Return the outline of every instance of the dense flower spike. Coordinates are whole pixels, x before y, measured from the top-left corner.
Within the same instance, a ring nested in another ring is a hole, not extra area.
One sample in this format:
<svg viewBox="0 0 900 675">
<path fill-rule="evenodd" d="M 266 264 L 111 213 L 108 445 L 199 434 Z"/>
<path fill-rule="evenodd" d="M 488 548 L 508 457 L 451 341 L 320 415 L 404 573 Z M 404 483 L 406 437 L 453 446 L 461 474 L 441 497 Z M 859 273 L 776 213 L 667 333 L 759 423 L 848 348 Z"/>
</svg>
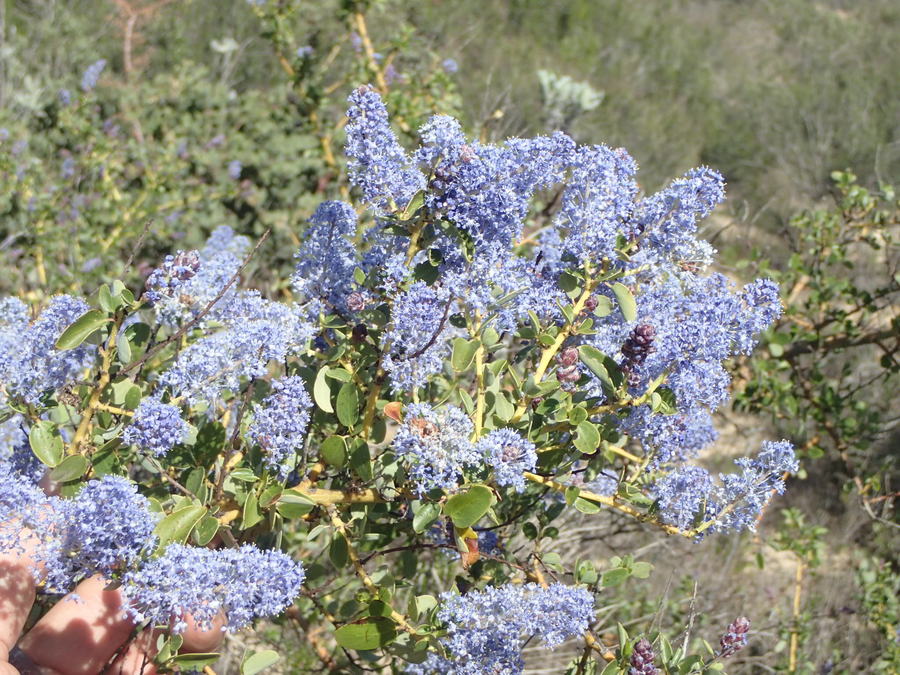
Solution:
<svg viewBox="0 0 900 675">
<path fill-rule="evenodd" d="M 186 627 L 185 614 L 190 613 L 201 628 L 209 628 L 218 616 L 224 615 L 226 630 L 235 632 L 257 618 L 277 615 L 290 605 L 299 592 L 305 576 L 303 566 L 280 551 L 260 549 L 248 544 L 232 549 L 213 550 L 173 544 L 168 546 L 162 556 L 151 560 L 137 570 L 128 572 L 124 577 L 121 591 L 127 602 L 125 610 L 136 623 L 171 624 L 174 632 L 182 632 Z"/>
<path fill-rule="evenodd" d="M 106 59 L 99 59 L 90 65 L 83 73 L 81 81 L 81 87 L 84 92 L 89 92 L 95 88 L 103 71 L 107 64 Z"/>
<path fill-rule="evenodd" d="M 750 627 L 750 621 L 745 617 L 739 617 L 728 626 L 725 634 L 720 638 L 720 645 L 719 656 L 723 658 L 732 656 L 746 646 L 748 634 Z"/>
<path fill-rule="evenodd" d="M 354 91 L 350 98 L 351 106 L 347 113 L 349 120 L 346 130 L 347 136 L 346 154 L 350 159 L 349 166 L 351 182 L 361 189 L 365 200 L 380 208 L 387 208 L 392 203 L 402 208 L 408 204 L 415 193 L 424 188 L 424 178 L 407 156 L 390 127 L 385 106 L 377 92 L 370 87 L 364 86 Z"/>
<path fill-rule="evenodd" d="M 122 439 L 124 443 L 135 445 L 146 451 L 151 453 L 158 457 L 163 456 L 177 444 L 185 441 L 189 430 L 189 425 L 182 417 L 181 409 L 177 406 L 163 403 L 158 398 L 149 398 L 143 400 L 135 411 L 131 422 L 123 432 Z"/>
<path fill-rule="evenodd" d="M 450 658 L 434 660 L 418 672 L 427 673 L 447 672 L 476 675 L 491 673 L 521 673 L 524 667 L 521 650 L 526 639 L 533 637 L 551 649 L 570 638 L 584 633 L 593 619 L 593 596 L 586 591 L 556 583 L 547 588 L 531 583 L 521 585 L 509 585 L 487 588 L 482 591 L 472 591 L 463 596 L 442 593 L 438 618 L 446 624 L 448 633 L 441 641 Z"/>
<path fill-rule="evenodd" d="M 308 394 L 300 377 L 290 376 L 272 382 L 272 393 L 264 399 L 260 405 L 255 408 L 253 420 L 247 431 L 247 439 L 262 448 L 265 453 L 265 462 L 269 469 L 278 473 L 283 479 L 291 469 L 290 460 L 294 453 L 302 449 L 313 403 Z"/>
<path fill-rule="evenodd" d="M 304 310 L 310 318 L 317 318 L 319 313 L 357 311 L 348 305 L 350 291 L 353 281 L 353 272 L 358 263 L 356 249 L 352 242 L 357 226 L 357 216 L 352 207 L 344 202 L 326 201 L 319 205 L 311 218 L 302 243 L 296 255 L 297 265 L 292 280 L 293 287 L 298 296 L 304 300 Z"/>
<path fill-rule="evenodd" d="M 537 456 L 534 443 L 524 438 L 518 433 L 511 429 L 499 429 L 492 432 L 478 441 L 476 449 L 488 465 L 493 469 L 495 482 L 501 486 L 510 486 L 521 492 L 525 487 L 524 471 L 533 471 L 537 462 Z"/>
<path fill-rule="evenodd" d="M 90 363 L 96 349 L 88 344 L 73 349 L 61 351 L 55 348 L 56 341 L 65 329 L 89 308 L 86 302 L 67 295 L 55 296 L 30 326 L 23 320 L 25 312 L 21 303 L 7 301 L 3 307 L 6 318 L 0 315 L 0 383 L 7 396 L 20 397 L 31 404 L 37 404 L 42 395 L 48 391 L 58 391 L 75 379 Z"/>
<path fill-rule="evenodd" d="M 393 442 L 394 449 L 407 463 L 409 476 L 417 491 L 421 495 L 435 488 L 453 488 L 457 486 L 465 468 L 477 466 L 481 457 L 469 439 L 473 430 L 472 422 L 464 412 L 458 408 L 450 406 L 437 410 L 426 404 L 412 404 L 407 408 L 403 425 L 399 428 Z"/>
<path fill-rule="evenodd" d="M 131 566 L 152 549 L 154 542 L 153 532 L 157 518 L 149 509 L 149 501 L 137 492 L 136 486 L 128 479 L 116 476 L 105 476 L 101 479 L 88 482 L 74 499 L 54 500 L 52 505 L 56 512 L 58 541 L 50 542 L 48 548 L 57 555 L 46 560 L 48 586 L 64 591 L 69 589 L 73 582 L 97 573 L 108 577 Z"/>
<path fill-rule="evenodd" d="M 451 299 L 439 290 L 422 282 L 417 282 L 396 298 L 392 309 L 391 324 L 383 337 L 383 345 L 388 349 L 384 361 L 384 369 L 390 373 L 392 386 L 396 390 L 410 390 L 423 386 L 431 376 L 440 371 L 449 353 L 448 333 L 453 329 L 447 320 L 450 312 Z"/>
</svg>

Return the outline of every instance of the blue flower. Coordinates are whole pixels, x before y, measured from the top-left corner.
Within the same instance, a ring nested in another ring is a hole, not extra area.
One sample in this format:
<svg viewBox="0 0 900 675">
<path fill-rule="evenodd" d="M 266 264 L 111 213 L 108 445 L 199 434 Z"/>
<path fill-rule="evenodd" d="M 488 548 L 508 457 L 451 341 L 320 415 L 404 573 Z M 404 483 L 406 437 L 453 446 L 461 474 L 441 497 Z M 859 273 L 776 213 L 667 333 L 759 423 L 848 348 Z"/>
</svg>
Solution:
<svg viewBox="0 0 900 675">
<path fill-rule="evenodd" d="M 259 446 L 265 452 L 265 462 L 269 469 L 275 471 L 283 478 L 291 471 L 290 460 L 296 452 L 302 449 L 313 403 L 305 389 L 302 378 L 295 376 L 288 376 L 272 382 L 272 393 L 263 400 L 261 404 L 255 407 L 253 419 L 245 435 L 249 441 Z"/>
<path fill-rule="evenodd" d="M 394 437 L 393 446 L 398 455 L 406 461 L 409 476 L 418 494 L 422 495 L 435 488 L 455 488 L 461 479 L 464 469 L 480 465 L 480 455 L 469 439 L 473 431 L 473 424 L 461 409 L 451 406 L 437 410 L 426 404 L 412 404 L 407 409 L 403 423 Z"/>
<path fill-rule="evenodd" d="M 181 417 L 181 409 L 177 406 L 163 403 L 157 398 L 148 398 L 143 400 L 135 411 L 131 422 L 125 429 L 122 435 L 122 440 L 125 444 L 134 445 L 159 457 L 164 455 L 168 452 L 177 444 L 185 441 L 189 430 L 189 424 Z"/>
<path fill-rule="evenodd" d="M 121 591 L 126 600 L 125 612 L 137 623 L 168 624 L 173 621 L 173 631 L 180 634 L 186 627 L 185 614 L 190 613 L 200 627 L 208 629 L 220 614 L 224 614 L 226 630 L 233 632 L 247 625 L 256 618 L 276 616 L 291 604 L 300 591 L 305 575 L 303 565 L 280 551 L 260 549 L 247 543 L 239 548 L 215 550 L 171 544 L 160 557 L 149 560 L 141 568 L 128 572 L 123 579 Z"/>
<path fill-rule="evenodd" d="M 476 445 L 476 450 L 485 458 L 485 462 L 493 469 L 495 481 L 498 485 L 514 487 L 520 493 L 525 487 L 524 471 L 533 471 L 537 462 L 537 455 L 534 443 L 524 438 L 517 432 L 511 429 L 505 428 L 493 431 L 480 439 Z"/>
<path fill-rule="evenodd" d="M 95 88 L 103 71 L 107 65 L 107 61 L 104 59 L 99 59 L 90 65 L 83 73 L 81 81 L 81 87 L 84 92 L 89 92 Z"/>
</svg>

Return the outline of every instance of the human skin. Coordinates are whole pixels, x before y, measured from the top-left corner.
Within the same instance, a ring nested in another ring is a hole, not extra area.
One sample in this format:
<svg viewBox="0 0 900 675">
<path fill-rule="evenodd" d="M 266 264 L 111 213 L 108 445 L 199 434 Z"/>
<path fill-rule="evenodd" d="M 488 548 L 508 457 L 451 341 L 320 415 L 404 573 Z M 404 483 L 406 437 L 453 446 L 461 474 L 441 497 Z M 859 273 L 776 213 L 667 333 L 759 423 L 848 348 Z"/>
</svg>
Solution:
<svg viewBox="0 0 900 675">
<path fill-rule="evenodd" d="M 22 637 L 21 633 L 36 596 L 33 553 L 36 537 L 24 529 L 20 539 L 21 550 L 0 553 L 0 675 L 95 675 L 100 672 L 124 675 L 155 675 L 157 671 L 152 665 L 157 633 L 145 631 L 133 638 L 134 624 L 121 611 L 123 601 L 119 590 L 104 590 L 107 584 L 102 578 L 96 576 L 81 582 L 72 593 L 61 599 Z M 188 627 L 183 635 L 182 653 L 213 651 L 222 642 L 221 619 L 208 630 L 201 630 L 187 617 Z"/>
</svg>

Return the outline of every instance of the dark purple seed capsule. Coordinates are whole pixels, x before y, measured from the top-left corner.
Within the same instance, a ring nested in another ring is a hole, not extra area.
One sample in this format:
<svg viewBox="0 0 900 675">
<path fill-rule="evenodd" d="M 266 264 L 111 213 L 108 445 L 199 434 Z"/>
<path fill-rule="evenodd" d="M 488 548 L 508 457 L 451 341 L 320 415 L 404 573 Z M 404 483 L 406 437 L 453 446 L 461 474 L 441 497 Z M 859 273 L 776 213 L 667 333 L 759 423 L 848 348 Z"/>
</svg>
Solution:
<svg viewBox="0 0 900 675">
<path fill-rule="evenodd" d="M 657 675 L 658 671 L 653 664 L 655 656 L 652 646 L 648 640 L 642 637 L 634 646 L 630 659 L 630 667 L 627 675 Z"/>
<path fill-rule="evenodd" d="M 362 311 L 366 306 L 366 299 L 364 295 L 358 291 L 354 291 L 347 296 L 347 306 L 352 311 Z"/>
<path fill-rule="evenodd" d="M 729 625 L 725 633 L 720 640 L 720 649 L 719 656 L 724 658 L 731 656 L 743 648 L 747 643 L 747 636 L 750 626 L 750 621 L 745 617 L 739 617 Z"/>
</svg>

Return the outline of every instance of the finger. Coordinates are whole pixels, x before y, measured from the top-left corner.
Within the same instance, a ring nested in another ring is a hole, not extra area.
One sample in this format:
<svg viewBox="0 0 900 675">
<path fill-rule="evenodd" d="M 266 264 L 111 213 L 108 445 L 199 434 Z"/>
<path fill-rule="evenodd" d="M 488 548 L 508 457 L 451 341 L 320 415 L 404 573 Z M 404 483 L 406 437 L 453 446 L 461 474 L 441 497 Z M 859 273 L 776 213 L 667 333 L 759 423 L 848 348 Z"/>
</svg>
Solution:
<svg viewBox="0 0 900 675">
<path fill-rule="evenodd" d="M 73 600 L 70 594 L 57 603 L 21 640 L 20 647 L 35 663 L 56 669 L 64 675 L 96 675 L 130 635 L 135 625 L 122 613 L 122 597 L 118 590 L 104 591 L 106 582 L 97 575 L 81 583 L 74 589 L 79 600 Z"/>
<path fill-rule="evenodd" d="M 104 672 L 104 675 L 157 675 L 158 672 L 153 661 L 157 653 L 156 644 L 160 632 L 148 630 L 143 632 L 130 642 L 124 652 L 120 654 Z"/>
<path fill-rule="evenodd" d="M 224 635 L 222 629 L 225 624 L 225 617 L 220 613 L 213 621 L 209 629 L 201 629 L 189 613 L 185 618 L 187 626 L 183 635 L 183 643 L 179 653 L 200 653 L 216 651 L 223 641 Z"/>
<path fill-rule="evenodd" d="M 8 653 L 17 641 L 35 599 L 35 580 L 32 571 L 36 564 L 33 555 L 39 540 L 30 530 L 23 529 L 19 536 L 21 550 L 0 552 L 0 657 L 0 663 L 5 663 L 8 659 Z M 0 527 L 12 527 L 8 523 Z"/>
</svg>

